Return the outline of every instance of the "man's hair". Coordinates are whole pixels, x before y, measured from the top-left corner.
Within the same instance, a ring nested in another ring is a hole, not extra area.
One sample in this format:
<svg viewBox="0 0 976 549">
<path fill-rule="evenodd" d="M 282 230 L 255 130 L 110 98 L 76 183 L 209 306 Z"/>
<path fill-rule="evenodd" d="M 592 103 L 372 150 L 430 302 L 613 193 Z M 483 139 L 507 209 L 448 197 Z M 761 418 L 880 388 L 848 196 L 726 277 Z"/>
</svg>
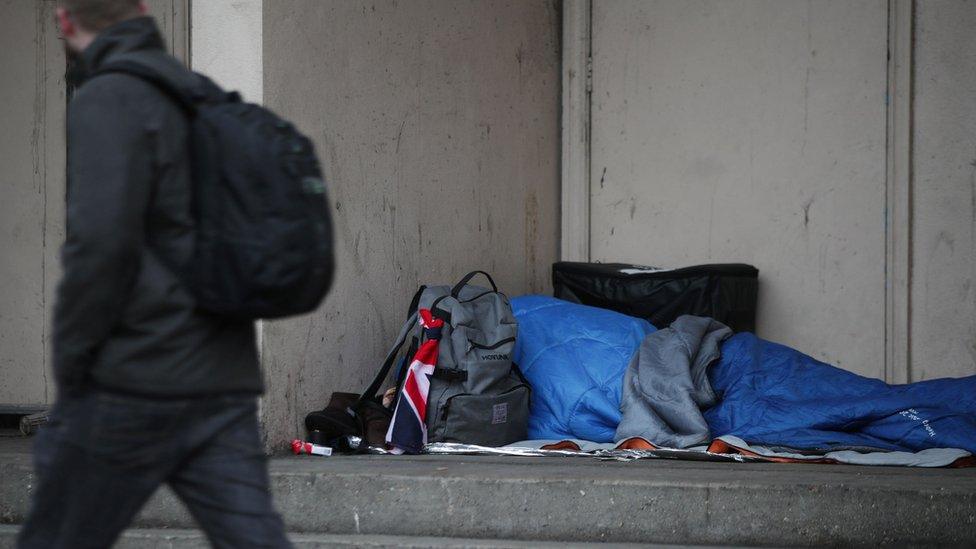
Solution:
<svg viewBox="0 0 976 549">
<path fill-rule="evenodd" d="M 67 10 L 74 21 L 86 30 L 93 32 L 98 32 L 114 24 L 139 14 L 140 0 L 60 0 L 60 4 Z"/>
</svg>

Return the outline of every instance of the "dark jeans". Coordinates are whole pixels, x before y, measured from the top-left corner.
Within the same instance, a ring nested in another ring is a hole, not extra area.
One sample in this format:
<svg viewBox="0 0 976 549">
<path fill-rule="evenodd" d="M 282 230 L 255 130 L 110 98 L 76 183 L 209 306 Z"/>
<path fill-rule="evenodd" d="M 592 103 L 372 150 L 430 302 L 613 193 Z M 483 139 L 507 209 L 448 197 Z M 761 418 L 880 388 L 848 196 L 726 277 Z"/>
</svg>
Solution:
<svg viewBox="0 0 976 549">
<path fill-rule="evenodd" d="M 96 392 L 61 400 L 55 407 L 50 421 L 36 436 L 34 456 L 37 482 L 31 512 L 18 538 L 19 548 L 110 547 L 160 485 L 167 483 L 186 505 L 215 548 L 289 547 L 281 518 L 272 507 L 266 458 L 262 450 L 256 414 L 255 396 L 223 396 L 184 400 L 158 400 Z"/>
</svg>

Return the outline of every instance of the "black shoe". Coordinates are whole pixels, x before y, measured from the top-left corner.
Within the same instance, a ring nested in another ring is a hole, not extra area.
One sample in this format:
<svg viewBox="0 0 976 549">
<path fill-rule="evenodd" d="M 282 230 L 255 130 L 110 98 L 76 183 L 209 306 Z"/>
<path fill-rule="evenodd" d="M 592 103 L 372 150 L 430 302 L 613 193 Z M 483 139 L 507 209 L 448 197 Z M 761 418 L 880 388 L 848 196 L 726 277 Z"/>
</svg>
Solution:
<svg viewBox="0 0 976 549">
<path fill-rule="evenodd" d="M 305 425 L 308 432 L 319 431 L 318 436 L 325 440 L 351 435 L 360 436 L 360 428 L 359 423 L 350 409 L 359 399 L 360 394 L 336 392 L 332 394 L 329 404 L 323 410 L 312 412 L 305 417 Z"/>
</svg>

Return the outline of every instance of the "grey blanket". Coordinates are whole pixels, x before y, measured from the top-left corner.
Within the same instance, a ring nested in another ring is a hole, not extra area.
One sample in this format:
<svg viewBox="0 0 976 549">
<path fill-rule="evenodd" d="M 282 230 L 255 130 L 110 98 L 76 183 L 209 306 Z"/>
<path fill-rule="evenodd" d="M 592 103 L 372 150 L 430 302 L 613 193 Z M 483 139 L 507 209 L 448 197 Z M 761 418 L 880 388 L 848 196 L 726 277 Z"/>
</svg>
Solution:
<svg viewBox="0 0 976 549">
<path fill-rule="evenodd" d="M 615 442 L 634 437 L 641 437 L 661 447 L 682 448 L 709 443 L 710 437 L 709 428 L 701 412 L 716 403 L 716 397 L 707 378 L 707 368 L 721 356 L 720 343 L 733 334 L 731 329 L 713 319 L 684 315 L 675 320 L 669 328 L 659 330 L 647 336 L 632 359 L 625 375 L 621 403 L 622 419 L 615 433 Z"/>
</svg>

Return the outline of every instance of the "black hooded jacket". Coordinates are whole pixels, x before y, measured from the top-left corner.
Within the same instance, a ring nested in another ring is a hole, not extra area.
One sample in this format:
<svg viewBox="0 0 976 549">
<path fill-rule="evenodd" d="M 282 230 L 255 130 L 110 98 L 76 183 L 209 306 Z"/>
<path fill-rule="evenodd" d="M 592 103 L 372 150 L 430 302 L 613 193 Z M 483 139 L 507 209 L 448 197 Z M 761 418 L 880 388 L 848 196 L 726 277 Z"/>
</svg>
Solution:
<svg viewBox="0 0 976 549">
<path fill-rule="evenodd" d="M 148 83 L 130 75 L 111 73 L 91 77 L 76 92 L 68 108 L 68 159 L 67 234 L 62 253 L 63 278 L 59 287 L 54 318 L 53 354 L 55 374 L 61 390 L 69 392 L 90 387 L 148 396 L 185 397 L 233 392 L 256 393 L 263 391 L 252 322 L 231 322 L 198 311 L 188 290 L 169 267 L 186 265 L 192 255 L 193 221 L 190 211 L 190 172 L 186 114 L 169 98 Z M 191 86 L 198 78 L 167 53 L 153 18 L 142 17 L 127 20 L 105 29 L 81 55 L 81 74 L 91 75 L 107 62 L 133 56 Z"/>
</svg>

